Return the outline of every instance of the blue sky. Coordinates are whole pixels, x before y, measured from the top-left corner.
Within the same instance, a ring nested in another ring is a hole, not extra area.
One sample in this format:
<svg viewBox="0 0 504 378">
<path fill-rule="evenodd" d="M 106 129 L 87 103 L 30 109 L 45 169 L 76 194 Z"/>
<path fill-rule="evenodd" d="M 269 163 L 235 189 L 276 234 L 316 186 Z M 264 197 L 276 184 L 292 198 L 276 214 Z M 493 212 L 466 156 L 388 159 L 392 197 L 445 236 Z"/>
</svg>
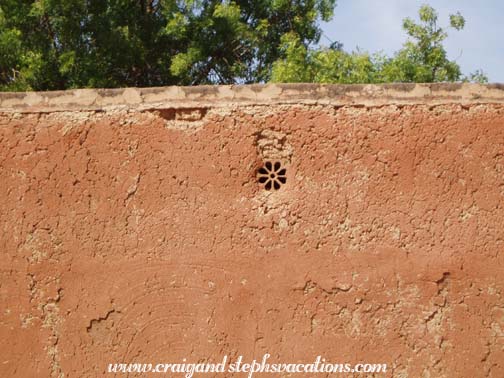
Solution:
<svg viewBox="0 0 504 378">
<path fill-rule="evenodd" d="M 444 41 L 450 60 L 456 60 L 465 75 L 480 68 L 485 72 L 491 82 L 504 82 L 504 23 L 501 19 L 504 15 L 504 0 L 456 0 L 338 0 L 333 19 L 330 23 L 321 23 L 324 34 L 319 44 L 330 45 L 330 40 L 343 42 L 345 50 L 351 51 L 358 47 L 369 52 L 381 51 L 390 54 L 400 49 L 407 36 L 402 29 L 402 19 L 406 17 L 417 19 L 418 10 L 422 4 L 429 4 L 437 10 L 439 15 L 439 25 L 444 26 L 449 25 L 449 14 L 460 11 L 466 20 L 466 26 L 461 32 L 448 28 L 449 37 Z"/>
</svg>

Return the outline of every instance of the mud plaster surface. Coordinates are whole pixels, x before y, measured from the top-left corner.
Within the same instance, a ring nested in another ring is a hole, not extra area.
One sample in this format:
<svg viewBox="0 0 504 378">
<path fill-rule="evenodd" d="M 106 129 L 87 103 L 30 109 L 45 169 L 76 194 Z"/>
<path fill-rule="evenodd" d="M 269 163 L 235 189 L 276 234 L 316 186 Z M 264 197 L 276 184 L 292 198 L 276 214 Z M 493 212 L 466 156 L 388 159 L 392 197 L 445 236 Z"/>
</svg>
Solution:
<svg viewBox="0 0 504 378">
<path fill-rule="evenodd" d="M 342 106 L 289 105 L 153 110 L 79 111 L 26 114 L 7 112 L 0 115 L 0 377 L 80 377 L 113 376 L 104 372 L 110 362 L 137 362 L 220 361 L 223 355 L 257 358 L 268 352 L 280 362 L 311 362 L 318 354 L 334 362 L 388 363 L 388 377 L 504 377 L 504 106 L 500 104 L 467 105 Z M 256 182 L 256 171 L 267 158 L 279 159 L 287 166 L 287 183 L 278 192 L 267 192 Z"/>
</svg>

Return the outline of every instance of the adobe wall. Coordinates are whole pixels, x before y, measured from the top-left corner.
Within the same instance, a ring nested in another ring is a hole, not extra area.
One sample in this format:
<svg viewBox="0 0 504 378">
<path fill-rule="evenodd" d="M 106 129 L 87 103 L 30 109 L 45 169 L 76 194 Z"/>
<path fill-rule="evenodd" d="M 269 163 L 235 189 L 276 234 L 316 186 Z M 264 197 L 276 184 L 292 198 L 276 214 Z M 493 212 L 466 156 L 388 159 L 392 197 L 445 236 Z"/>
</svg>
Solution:
<svg viewBox="0 0 504 378">
<path fill-rule="evenodd" d="M 353 86 L 284 85 L 102 90 L 75 90 L 61 93 L 0 93 L 0 377 L 183 376 L 178 374 L 106 374 L 108 363 L 163 363 L 220 361 L 225 355 L 250 361 L 271 353 L 270 362 L 307 363 L 320 356 L 334 363 L 387 363 L 386 374 L 254 374 L 262 377 L 504 377 L 504 86 L 465 85 Z M 267 161 L 282 164 L 274 177 L 280 188 L 267 190 L 257 176 Z M 247 377 L 247 373 L 203 374 L 194 377 Z"/>
</svg>

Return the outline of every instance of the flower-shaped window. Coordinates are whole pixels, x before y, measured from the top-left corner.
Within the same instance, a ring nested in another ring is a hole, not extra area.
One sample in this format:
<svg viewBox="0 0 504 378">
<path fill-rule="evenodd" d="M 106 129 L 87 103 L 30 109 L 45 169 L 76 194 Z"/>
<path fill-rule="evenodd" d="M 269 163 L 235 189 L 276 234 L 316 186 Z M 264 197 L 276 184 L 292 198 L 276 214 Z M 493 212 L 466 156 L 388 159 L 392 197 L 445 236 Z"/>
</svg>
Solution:
<svg viewBox="0 0 504 378">
<path fill-rule="evenodd" d="M 272 189 L 276 190 L 280 189 L 281 185 L 286 183 L 286 169 L 281 167 L 281 163 L 279 162 L 272 163 L 271 161 L 267 161 L 263 167 L 258 170 L 258 179 L 259 183 L 264 184 L 264 187 L 267 191 Z"/>
</svg>

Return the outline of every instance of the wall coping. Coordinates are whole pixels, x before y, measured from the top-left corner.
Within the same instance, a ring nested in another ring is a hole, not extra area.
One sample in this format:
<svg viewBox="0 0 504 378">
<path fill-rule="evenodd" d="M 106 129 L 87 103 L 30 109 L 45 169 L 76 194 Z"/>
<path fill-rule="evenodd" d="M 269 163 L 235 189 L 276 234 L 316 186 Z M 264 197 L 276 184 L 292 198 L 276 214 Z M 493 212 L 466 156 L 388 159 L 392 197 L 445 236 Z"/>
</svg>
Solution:
<svg viewBox="0 0 504 378">
<path fill-rule="evenodd" d="M 461 104 L 504 103 L 504 84 L 434 83 L 436 84 L 356 84 L 352 85 L 326 84 L 258 84 L 248 85 L 180 87 L 176 86 L 148 88 L 94 89 L 79 89 L 63 91 L 41 92 L 0 92 L 0 112 L 12 112 L 33 113 L 67 111 L 82 111 L 124 109 L 148 109 L 243 106 L 256 105 L 303 104 L 314 105 L 319 104 L 339 106 L 380 106 L 390 104 L 404 105 L 413 104 L 438 104 L 457 103 Z"/>
</svg>

